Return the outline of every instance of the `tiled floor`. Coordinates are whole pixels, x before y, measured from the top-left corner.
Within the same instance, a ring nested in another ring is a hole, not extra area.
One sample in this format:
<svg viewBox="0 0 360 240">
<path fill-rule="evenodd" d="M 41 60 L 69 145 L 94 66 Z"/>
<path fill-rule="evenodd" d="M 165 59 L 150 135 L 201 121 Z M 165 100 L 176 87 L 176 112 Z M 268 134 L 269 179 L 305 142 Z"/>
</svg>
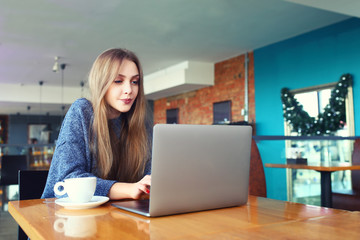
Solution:
<svg viewBox="0 0 360 240">
<path fill-rule="evenodd" d="M 293 201 L 299 203 L 301 203 L 309 205 L 321 206 L 321 199 L 320 195 L 318 196 L 312 196 L 306 197 L 296 198 L 295 197 Z"/>
<path fill-rule="evenodd" d="M 2 196 L 1 194 L 0 196 L 0 239 L 3 240 L 14 240 L 18 239 L 18 226 L 16 222 L 7 210 L 7 203 L 2 203 Z M 13 186 L 11 190 L 10 188 L 10 192 L 13 196 L 12 200 L 16 200 L 17 194 L 13 195 L 13 191 L 14 187 Z M 15 184 L 15 188 L 17 187 Z M 2 190 L 1 193 L 2 194 Z"/>
<path fill-rule="evenodd" d="M 293 197 L 290 201 L 311 205 L 321 206 L 321 198 L 320 173 L 315 171 L 301 170 L 297 170 L 297 178 L 293 180 Z M 346 171 L 345 177 L 343 177 L 345 173 L 341 171 L 332 173 L 332 189 L 337 191 L 346 190 L 351 190 L 350 172 Z"/>
<path fill-rule="evenodd" d="M 18 237 L 18 226 L 14 219 L 12 217 L 7 211 L 2 211 L 1 209 L 0 214 L 0 239 L 3 240 L 16 240 Z"/>
</svg>

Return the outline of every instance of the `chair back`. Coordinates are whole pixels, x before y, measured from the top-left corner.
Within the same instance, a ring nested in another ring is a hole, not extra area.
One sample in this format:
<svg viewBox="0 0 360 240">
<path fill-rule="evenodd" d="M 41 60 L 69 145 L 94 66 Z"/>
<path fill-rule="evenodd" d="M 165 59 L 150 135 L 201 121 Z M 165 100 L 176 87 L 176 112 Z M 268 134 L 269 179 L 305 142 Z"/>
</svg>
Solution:
<svg viewBox="0 0 360 240">
<path fill-rule="evenodd" d="M 1 177 L 0 181 L 1 185 L 7 185 L 18 184 L 18 171 L 27 169 L 27 156 L 25 155 L 5 155 L 1 157 Z"/>
<path fill-rule="evenodd" d="M 19 199 L 22 200 L 35 199 L 39 199 L 41 196 L 43 192 L 46 182 L 48 174 L 48 170 L 20 170 L 18 174 L 19 190 Z"/>
<path fill-rule="evenodd" d="M 352 156 L 352 164 L 356 165 L 360 165 L 360 139 L 356 139 L 354 142 L 354 146 Z M 360 192 L 360 171 L 358 170 L 353 170 L 355 171 L 351 171 L 352 187 L 353 191 L 355 191 Z"/>
<path fill-rule="evenodd" d="M 249 183 L 249 194 L 251 195 L 263 197 L 267 197 L 266 184 L 264 169 L 261 157 L 256 143 L 254 139 L 252 139 L 251 150 L 250 170 Z"/>
<path fill-rule="evenodd" d="M 46 182 L 48 174 L 48 170 L 21 170 L 18 172 L 19 192 L 19 200 L 39 199 L 41 196 L 43 192 Z M 26 240 L 29 238 L 28 237 L 19 225 L 18 232 L 18 240 Z"/>
</svg>

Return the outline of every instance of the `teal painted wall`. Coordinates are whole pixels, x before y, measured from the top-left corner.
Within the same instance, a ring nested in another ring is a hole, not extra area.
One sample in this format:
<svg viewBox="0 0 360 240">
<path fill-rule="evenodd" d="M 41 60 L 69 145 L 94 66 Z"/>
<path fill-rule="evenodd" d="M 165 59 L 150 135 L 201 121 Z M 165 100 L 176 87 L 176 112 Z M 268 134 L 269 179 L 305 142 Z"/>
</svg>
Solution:
<svg viewBox="0 0 360 240">
<path fill-rule="evenodd" d="M 360 19 L 352 18 L 345 21 L 314 31 L 271 45 L 255 50 L 254 51 L 255 93 L 256 119 L 256 131 L 257 135 L 284 135 L 284 131 L 282 105 L 280 97 L 280 90 L 284 87 L 295 89 L 328 83 L 337 82 L 342 74 L 349 73 L 353 75 L 354 114 L 355 116 L 355 134 L 360 136 L 360 40 Z M 267 184 L 268 197 L 283 200 L 287 200 L 286 184 L 286 173 L 284 169 L 279 169 L 265 168 L 265 172 Z M 262 141 L 258 143 L 260 152 L 264 163 L 285 163 L 284 141 Z"/>
</svg>

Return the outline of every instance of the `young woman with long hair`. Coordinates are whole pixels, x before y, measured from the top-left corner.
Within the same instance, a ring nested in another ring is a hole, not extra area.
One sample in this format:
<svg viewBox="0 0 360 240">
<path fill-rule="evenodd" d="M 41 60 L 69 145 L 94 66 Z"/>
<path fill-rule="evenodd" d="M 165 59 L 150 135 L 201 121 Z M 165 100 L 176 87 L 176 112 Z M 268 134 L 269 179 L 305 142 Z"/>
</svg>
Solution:
<svg viewBox="0 0 360 240">
<path fill-rule="evenodd" d="M 84 98 L 76 100 L 71 106 L 64 119 L 58 138 L 47 181 L 42 198 L 55 197 L 53 189 L 56 182 L 69 178 L 96 176 L 97 180 L 95 195 L 102 196 L 108 196 L 112 199 L 119 199 L 128 198 L 137 199 L 144 195 L 149 193 L 149 188 L 151 184 L 150 167 L 150 136 L 146 123 L 146 105 L 143 86 L 143 74 L 140 62 L 134 53 L 125 49 L 110 49 L 99 55 L 91 68 L 88 81 L 91 95 L 90 100 Z"/>
</svg>

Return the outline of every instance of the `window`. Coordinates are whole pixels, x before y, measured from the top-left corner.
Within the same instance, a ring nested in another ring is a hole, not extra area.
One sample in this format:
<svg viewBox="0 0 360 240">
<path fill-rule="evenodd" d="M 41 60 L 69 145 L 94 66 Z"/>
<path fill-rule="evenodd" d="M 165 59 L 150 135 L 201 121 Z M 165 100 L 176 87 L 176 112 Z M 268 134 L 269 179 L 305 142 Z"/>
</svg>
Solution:
<svg viewBox="0 0 360 240">
<path fill-rule="evenodd" d="M 231 119 L 231 101 L 225 101 L 223 102 L 214 103 L 213 106 L 213 123 L 216 124 L 223 124 L 230 123 Z"/>
<path fill-rule="evenodd" d="M 323 110 L 328 103 L 331 95 L 331 90 L 332 89 L 328 88 L 322 90 L 299 93 L 294 95 L 297 100 L 303 105 L 305 111 L 307 111 L 311 117 L 317 117 L 319 113 L 323 112 Z"/>
<path fill-rule="evenodd" d="M 298 153 L 302 158 L 306 158 L 308 162 L 323 164 L 330 161 L 343 162 L 347 162 L 351 161 L 352 146 L 353 142 L 350 140 L 331 140 L 293 141 L 288 140 L 286 143 L 286 158 L 294 158 L 294 152 Z M 299 169 L 297 170 L 287 170 L 288 200 L 308 204 L 319 205 L 320 201 L 320 172 Z M 296 90 L 291 91 L 297 100 L 303 107 L 304 110 L 312 117 L 317 117 L 320 112 L 321 114 L 328 103 L 331 96 L 331 91 L 337 83 Z M 343 129 L 338 130 L 335 134 L 337 136 L 354 136 L 354 130 L 353 105 L 352 87 L 349 87 L 345 103 L 346 123 Z M 339 190 L 349 190 L 351 187 L 351 171 L 339 171 L 332 174 L 332 188 Z M 297 135 L 297 133 L 291 132 L 291 126 L 285 121 L 285 135 Z"/>
<path fill-rule="evenodd" d="M 171 124 L 177 124 L 178 122 L 178 109 L 168 109 L 166 112 L 166 123 Z"/>
</svg>

